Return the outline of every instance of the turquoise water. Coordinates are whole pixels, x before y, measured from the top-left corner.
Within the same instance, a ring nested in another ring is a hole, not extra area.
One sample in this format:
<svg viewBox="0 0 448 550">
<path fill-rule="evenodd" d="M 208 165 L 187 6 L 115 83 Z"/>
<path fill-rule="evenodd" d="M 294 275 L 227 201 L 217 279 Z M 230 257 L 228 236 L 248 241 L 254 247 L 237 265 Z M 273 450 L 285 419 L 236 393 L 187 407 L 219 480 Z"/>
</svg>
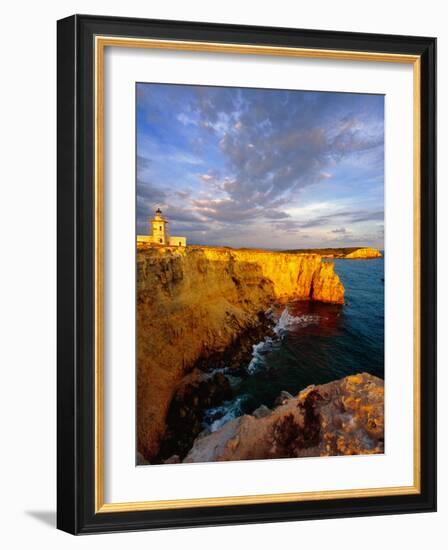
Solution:
<svg viewBox="0 0 448 550">
<path fill-rule="evenodd" d="M 236 376 L 224 369 L 234 389 L 235 398 L 218 407 L 205 412 L 204 426 L 214 431 L 236 416 L 252 412 L 262 404 L 271 407 L 282 390 L 295 394 L 311 384 L 321 384 L 359 372 L 367 372 L 383 378 L 384 374 L 384 262 L 382 258 L 369 260 L 334 260 L 335 268 L 345 287 L 345 302 L 344 306 L 311 302 L 298 302 L 273 306 L 269 313 L 275 325 L 275 337 L 269 337 L 255 346 L 252 359 Z"/>
</svg>

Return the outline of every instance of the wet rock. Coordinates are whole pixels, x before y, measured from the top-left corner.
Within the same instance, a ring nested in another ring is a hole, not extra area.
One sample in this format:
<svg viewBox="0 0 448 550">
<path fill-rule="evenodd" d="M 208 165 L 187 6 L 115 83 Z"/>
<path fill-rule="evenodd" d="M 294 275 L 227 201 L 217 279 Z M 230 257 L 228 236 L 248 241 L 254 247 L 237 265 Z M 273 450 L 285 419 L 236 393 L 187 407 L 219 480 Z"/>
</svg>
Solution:
<svg viewBox="0 0 448 550">
<path fill-rule="evenodd" d="M 137 452 L 136 459 L 136 464 L 139 465 L 145 465 L 149 464 L 149 463 L 140 452 Z"/>
<path fill-rule="evenodd" d="M 165 460 L 164 463 L 167 464 L 173 464 L 180 463 L 181 461 L 179 456 L 177 455 L 172 455 L 172 456 Z"/>
<path fill-rule="evenodd" d="M 159 455 L 152 460 L 157 463 L 166 462 L 167 457 L 178 454 L 182 459 L 191 447 L 194 441 L 203 430 L 203 418 L 204 410 L 218 405 L 232 398 L 233 392 L 228 378 L 222 373 L 208 374 L 196 369 L 193 373 L 186 377 L 176 393 L 171 403 L 167 417 L 167 427 L 166 436 L 161 445 Z"/>
<path fill-rule="evenodd" d="M 272 411 L 267 406 L 263 405 L 260 405 L 254 412 L 253 410 L 252 416 L 254 416 L 256 418 L 262 418 L 269 415 Z"/>
<path fill-rule="evenodd" d="M 276 406 L 282 405 L 286 403 L 289 399 L 293 399 L 293 396 L 288 392 L 284 390 L 282 390 L 278 397 L 275 399 L 274 404 Z"/>
</svg>

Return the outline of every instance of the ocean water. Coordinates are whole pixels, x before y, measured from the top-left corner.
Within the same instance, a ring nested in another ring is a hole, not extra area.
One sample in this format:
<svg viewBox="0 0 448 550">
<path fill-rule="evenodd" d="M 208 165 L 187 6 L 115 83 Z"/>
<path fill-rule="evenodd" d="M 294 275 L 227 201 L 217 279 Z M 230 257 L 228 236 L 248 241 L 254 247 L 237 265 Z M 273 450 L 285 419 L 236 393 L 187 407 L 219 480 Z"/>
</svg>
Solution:
<svg viewBox="0 0 448 550">
<path fill-rule="evenodd" d="M 311 384 L 321 384 L 360 372 L 366 372 L 384 378 L 384 262 L 381 258 L 368 260 L 334 260 L 335 268 L 345 287 L 345 304 L 341 306 L 314 302 L 296 302 L 280 305 L 275 303 L 268 312 L 274 324 L 275 336 L 270 336 L 255 345 L 251 359 L 243 369 L 244 375 L 237 377 L 224 369 L 234 389 L 235 397 L 218 407 L 205 411 L 204 426 L 214 432 L 230 420 L 245 413 L 251 413 L 262 404 L 271 407 L 283 389 L 294 395 Z"/>
</svg>

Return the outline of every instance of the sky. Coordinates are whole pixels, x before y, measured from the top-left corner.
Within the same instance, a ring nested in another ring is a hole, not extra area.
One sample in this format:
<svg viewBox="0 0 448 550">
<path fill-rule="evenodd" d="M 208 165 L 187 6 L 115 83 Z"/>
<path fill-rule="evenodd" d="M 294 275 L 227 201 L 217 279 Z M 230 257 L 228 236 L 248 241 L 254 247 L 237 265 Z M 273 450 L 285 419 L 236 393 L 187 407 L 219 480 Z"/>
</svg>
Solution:
<svg viewBox="0 0 448 550">
<path fill-rule="evenodd" d="M 136 91 L 137 185 L 137 234 L 148 234 L 148 220 L 159 206 L 169 221 L 171 235 L 186 236 L 189 244 L 280 249 L 326 247 L 373 246 L 382 249 L 384 245 L 384 97 L 380 95 L 324 92 L 138 83 Z"/>
</svg>

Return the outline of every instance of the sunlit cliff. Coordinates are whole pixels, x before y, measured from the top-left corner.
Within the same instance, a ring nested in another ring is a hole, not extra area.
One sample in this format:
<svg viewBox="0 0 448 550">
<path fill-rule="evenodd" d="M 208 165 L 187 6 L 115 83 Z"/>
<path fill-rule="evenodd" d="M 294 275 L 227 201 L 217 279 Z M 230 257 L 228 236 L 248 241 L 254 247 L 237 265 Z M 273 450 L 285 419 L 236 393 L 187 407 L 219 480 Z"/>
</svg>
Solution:
<svg viewBox="0 0 448 550">
<path fill-rule="evenodd" d="M 201 462 L 235 460 L 324 456 L 384 453 L 384 380 L 366 373 L 362 373 L 321 385 L 307 387 L 295 397 L 286 394 L 278 407 L 272 410 L 262 406 L 251 415 L 245 415 L 228 422 L 219 430 L 197 440 L 183 462 Z"/>
<path fill-rule="evenodd" d="M 313 254 L 292 254 L 277 252 L 201 247 L 176 248 L 140 246 L 137 252 L 137 420 L 138 450 L 148 461 L 157 454 L 166 428 L 166 416 L 171 400 L 183 377 L 189 373 L 199 359 L 224 350 L 238 338 L 241 333 L 259 324 L 259 315 L 275 301 L 313 300 L 340 304 L 344 302 L 344 288 L 331 262 L 324 262 L 320 256 Z"/>
</svg>

